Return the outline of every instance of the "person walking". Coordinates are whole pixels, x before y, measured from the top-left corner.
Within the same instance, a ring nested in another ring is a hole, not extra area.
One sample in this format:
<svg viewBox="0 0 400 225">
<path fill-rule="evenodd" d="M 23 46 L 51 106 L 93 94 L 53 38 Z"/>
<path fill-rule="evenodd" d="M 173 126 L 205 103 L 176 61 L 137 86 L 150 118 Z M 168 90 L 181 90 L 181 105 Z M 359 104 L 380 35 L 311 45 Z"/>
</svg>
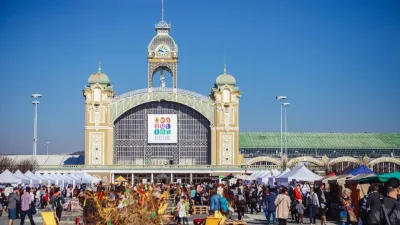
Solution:
<svg viewBox="0 0 400 225">
<path fill-rule="evenodd" d="M 16 187 L 14 187 L 12 192 L 8 195 L 8 213 L 9 225 L 12 225 L 14 220 L 17 218 L 17 206 L 20 201 L 19 192 L 18 188 Z"/>
<path fill-rule="evenodd" d="M 63 208 L 63 203 L 64 201 L 61 195 L 61 192 L 59 187 L 55 187 L 53 195 L 51 199 L 52 210 L 56 212 L 56 215 L 59 221 L 61 221 L 62 214 Z"/>
<path fill-rule="evenodd" d="M 33 203 L 31 193 L 30 194 L 31 189 L 30 187 L 26 187 L 24 194 L 21 197 L 21 220 L 20 225 L 23 225 L 25 221 L 25 217 L 28 216 L 29 219 L 31 224 L 34 225 L 35 225 L 33 218 L 32 213 L 31 207 Z"/>
<path fill-rule="evenodd" d="M 304 205 L 302 203 L 302 199 L 298 199 L 295 207 L 297 214 L 296 218 L 296 222 L 299 223 L 303 224 L 303 221 L 304 213 L 306 209 Z"/>
<path fill-rule="evenodd" d="M 181 196 L 180 200 L 177 204 L 176 209 L 178 213 L 178 224 L 181 225 L 188 225 L 188 218 L 187 218 L 189 211 L 189 204 L 186 200 L 186 196 Z"/>
<path fill-rule="evenodd" d="M 368 225 L 379 225 L 381 220 L 381 209 L 382 205 L 381 203 L 383 200 L 384 196 L 378 192 L 379 187 L 377 185 L 373 185 L 371 189 L 372 191 L 368 196 L 366 205 L 368 213 L 367 215 L 367 219 L 366 220 Z"/>
<path fill-rule="evenodd" d="M 260 213 L 259 212 L 257 208 L 258 196 L 257 189 L 256 187 L 252 187 L 252 191 L 250 195 L 250 202 L 251 214 L 253 214 L 253 209 L 256 213 Z"/>
<path fill-rule="evenodd" d="M 291 203 L 290 197 L 288 196 L 287 195 L 288 190 L 286 188 L 282 188 L 282 190 L 275 200 L 276 212 L 276 216 L 278 219 L 278 224 L 281 225 L 287 225 L 287 219 L 289 216 L 290 209 Z"/>
<path fill-rule="evenodd" d="M 240 188 L 238 188 L 237 193 L 237 195 L 235 197 L 236 207 L 238 214 L 238 220 L 242 220 L 242 219 L 244 215 L 245 208 L 247 207 L 246 200 L 246 199 Z"/>
<path fill-rule="evenodd" d="M 270 224 L 271 218 L 272 215 L 272 224 L 276 224 L 276 208 L 275 201 L 277 197 L 276 192 L 275 194 L 276 190 L 274 189 L 270 189 L 270 192 L 266 199 L 266 203 L 267 219 L 267 224 Z"/>
<path fill-rule="evenodd" d="M 311 225 L 315 225 L 316 224 L 316 220 L 317 214 L 319 210 L 320 204 L 319 205 L 318 195 L 316 194 L 314 189 L 310 189 L 312 190 L 307 194 L 307 206 Z"/>
</svg>

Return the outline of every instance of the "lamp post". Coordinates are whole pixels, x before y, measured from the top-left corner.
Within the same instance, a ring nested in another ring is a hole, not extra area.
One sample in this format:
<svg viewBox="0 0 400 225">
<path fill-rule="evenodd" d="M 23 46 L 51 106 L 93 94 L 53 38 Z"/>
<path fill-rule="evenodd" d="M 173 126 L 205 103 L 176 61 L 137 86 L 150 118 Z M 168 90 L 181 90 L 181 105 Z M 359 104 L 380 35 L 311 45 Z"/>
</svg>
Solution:
<svg viewBox="0 0 400 225">
<path fill-rule="evenodd" d="M 284 109 L 285 107 L 284 114 L 284 119 L 285 127 L 284 131 L 285 135 L 285 154 L 287 158 L 287 142 L 288 144 L 287 135 L 287 124 L 286 120 L 287 122 L 286 111 L 287 107 L 291 106 L 290 105 L 290 103 L 285 102 L 284 104 L 283 102 Z"/>
<path fill-rule="evenodd" d="M 46 147 L 47 155 L 49 155 L 49 151 L 48 150 L 50 142 L 46 142 Z"/>
<path fill-rule="evenodd" d="M 40 103 L 40 102 L 37 100 L 43 96 L 40 94 L 33 94 L 30 96 L 34 98 L 34 101 L 33 99 L 32 103 L 34 106 L 34 130 L 33 147 L 33 156 L 36 156 L 37 150 L 37 108 Z"/>
<path fill-rule="evenodd" d="M 283 143 L 282 128 L 282 115 L 283 101 L 288 98 L 285 96 L 277 96 L 276 99 L 280 101 L 281 115 L 280 130 L 280 137 L 281 135 L 280 144 L 280 148 L 281 150 L 280 153 L 281 158 L 283 154 Z"/>
</svg>

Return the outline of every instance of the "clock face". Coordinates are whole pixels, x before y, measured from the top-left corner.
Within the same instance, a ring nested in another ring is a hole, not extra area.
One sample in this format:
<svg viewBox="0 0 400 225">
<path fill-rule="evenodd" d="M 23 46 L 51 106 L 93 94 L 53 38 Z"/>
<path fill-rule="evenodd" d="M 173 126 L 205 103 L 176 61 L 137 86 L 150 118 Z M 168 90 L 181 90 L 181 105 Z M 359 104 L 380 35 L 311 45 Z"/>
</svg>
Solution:
<svg viewBox="0 0 400 225">
<path fill-rule="evenodd" d="M 168 52 L 168 49 L 164 46 L 162 46 L 158 49 L 157 54 L 160 56 L 166 56 Z"/>
</svg>

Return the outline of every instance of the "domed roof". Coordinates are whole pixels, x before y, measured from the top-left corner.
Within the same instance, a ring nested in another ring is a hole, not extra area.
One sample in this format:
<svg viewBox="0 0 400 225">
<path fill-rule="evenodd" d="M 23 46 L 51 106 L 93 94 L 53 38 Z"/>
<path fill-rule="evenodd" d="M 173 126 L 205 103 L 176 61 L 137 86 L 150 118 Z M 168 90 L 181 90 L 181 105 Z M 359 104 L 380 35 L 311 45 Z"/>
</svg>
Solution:
<svg viewBox="0 0 400 225">
<path fill-rule="evenodd" d="M 110 84 L 110 81 L 107 75 L 103 73 L 99 72 L 92 74 L 89 78 L 88 80 L 89 84 L 94 84 L 96 83 L 103 84 L 107 85 Z"/>
<path fill-rule="evenodd" d="M 168 46 L 170 51 L 175 52 L 179 51 L 178 50 L 178 47 L 176 43 L 173 38 L 166 33 L 160 33 L 162 34 L 157 34 L 151 41 L 148 46 L 148 50 L 153 52 L 156 51 L 156 50 L 159 45 L 163 44 Z"/>
<path fill-rule="evenodd" d="M 215 83 L 218 86 L 226 85 L 230 85 L 235 86 L 236 84 L 236 79 L 231 75 L 226 73 L 226 68 L 224 68 L 224 73 L 218 76 Z"/>
<path fill-rule="evenodd" d="M 103 73 L 102 74 L 101 67 L 101 63 L 99 63 L 99 65 L 98 72 L 93 74 L 89 77 L 88 82 L 90 84 L 94 84 L 98 83 L 104 85 L 109 85 L 110 83 L 110 81 L 107 75 Z"/>
</svg>

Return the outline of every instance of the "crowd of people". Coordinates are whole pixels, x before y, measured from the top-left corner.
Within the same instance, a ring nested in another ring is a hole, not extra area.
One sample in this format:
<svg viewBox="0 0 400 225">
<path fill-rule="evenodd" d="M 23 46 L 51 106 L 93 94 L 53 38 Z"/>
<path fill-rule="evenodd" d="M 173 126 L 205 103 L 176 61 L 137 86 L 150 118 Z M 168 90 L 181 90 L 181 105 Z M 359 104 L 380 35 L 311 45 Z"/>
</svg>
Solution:
<svg viewBox="0 0 400 225">
<path fill-rule="evenodd" d="M 1 212 L 8 212 L 9 225 L 12 225 L 15 219 L 20 218 L 23 225 L 25 217 L 29 218 L 31 224 L 35 224 L 32 215 L 36 213 L 38 209 L 50 209 L 54 211 L 60 221 L 64 208 L 65 199 L 76 198 L 83 209 L 84 223 L 90 225 L 93 221 L 94 209 L 105 208 L 115 209 L 120 215 L 114 218 L 104 218 L 98 215 L 96 219 L 113 220 L 123 221 L 121 212 L 133 209 L 132 207 L 148 209 L 149 216 L 154 220 L 158 216 L 166 214 L 166 206 L 172 208 L 171 213 L 176 223 L 184 225 L 188 224 L 188 218 L 193 212 L 195 206 L 209 206 L 209 216 L 225 219 L 231 218 L 235 212 L 239 220 L 243 220 L 245 214 L 253 214 L 264 213 L 266 220 L 266 224 L 273 224 L 286 225 L 289 217 L 293 222 L 301 224 L 306 223 L 315 225 L 318 219 L 325 225 L 327 220 L 329 200 L 324 183 L 317 187 L 308 183 L 292 183 L 289 187 L 277 186 L 267 186 L 254 183 L 249 185 L 238 181 L 236 184 L 228 185 L 213 183 L 191 184 L 154 184 L 150 185 L 122 183 L 118 185 L 104 185 L 100 183 L 95 189 L 87 190 L 84 185 L 73 187 L 69 185 L 62 190 L 54 185 L 50 187 L 42 186 L 35 188 L 13 187 L 9 185 L 1 189 L 0 202 Z M 354 202 L 351 198 L 351 190 L 347 188 L 342 189 L 339 208 L 341 225 L 347 225 L 360 223 L 370 225 L 400 225 L 400 205 L 398 197 L 400 193 L 400 183 L 396 180 L 388 184 L 386 193 L 377 185 L 372 185 L 368 194 L 358 203 Z M 151 205 L 145 201 L 149 198 L 157 199 Z M 354 204 L 359 204 L 360 212 L 356 213 L 354 209 Z M 308 216 L 308 221 L 303 217 Z M 96 202 L 90 200 L 95 198 Z"/>
<path fill-rule="evenodd" d="M 26 217 L 28 217 L 32 225 L 34 225 L 33 215 L 37 213 L 38 209 L 46 209 L 53 210 L 60 221 L 64 207 L 65 198 L 82 197 L 84 192 L 84 184 L 82 187 L 76 186 L 74 190 L 71 184 L 62 190 L 58 187 L 54 186 L 47 187 L 46 185 L 35 187 L 21 187 L 19 184 L 16 188 L 10 184 L 6 184 L 4 188 L 0 188 L 0 216 L 4 212 L 8 212 L 9 225 L 13 224 L 14 220 L 19 219 L 21 220 L 20 224 L 23 225 Z"/>
</svg>

